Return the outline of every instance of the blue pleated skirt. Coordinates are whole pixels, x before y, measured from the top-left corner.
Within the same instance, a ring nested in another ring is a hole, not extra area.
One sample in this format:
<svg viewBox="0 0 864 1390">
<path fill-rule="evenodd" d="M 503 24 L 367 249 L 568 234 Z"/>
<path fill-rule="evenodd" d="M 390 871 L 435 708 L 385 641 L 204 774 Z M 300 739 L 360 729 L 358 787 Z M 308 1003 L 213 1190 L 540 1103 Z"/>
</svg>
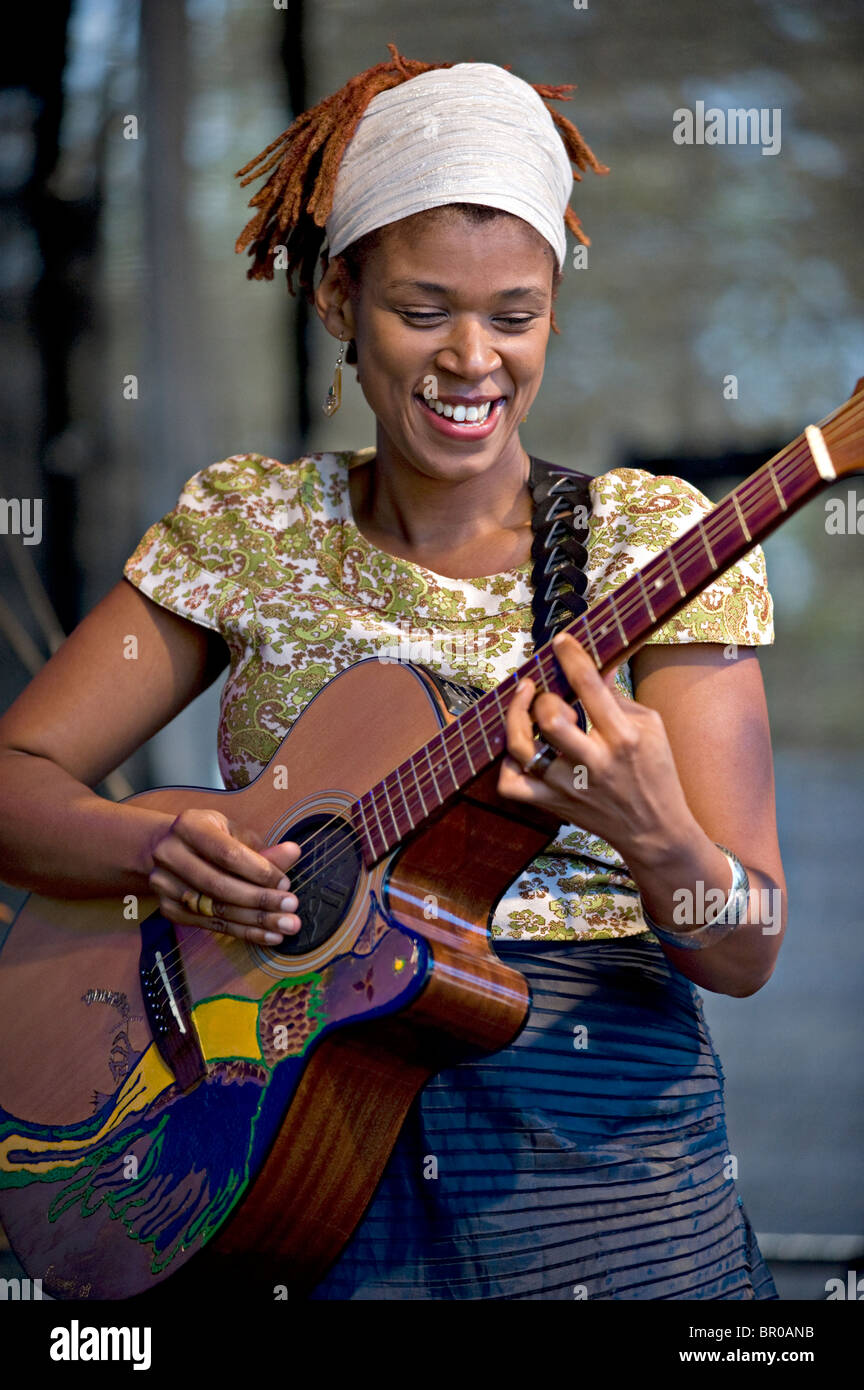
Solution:
<svg viewBox="0 0 864 1390">
<path fill-rule="evenodd" d="M 652 936 L 593 942 L 496 942 L 498 955 L 526 976 L 533 995 L 527 1026 L 510 1048 L 437 1074 L 416 1099 L 368 1211 L 338 1260 L 310 1299 L 693 1299 L 726 1300 L 775 1299 L 777 1293 L 734 1184 L 725 1123 L 722 1070 L 707 1030 L 698 991 L 669 964 Z"/>
</svg>

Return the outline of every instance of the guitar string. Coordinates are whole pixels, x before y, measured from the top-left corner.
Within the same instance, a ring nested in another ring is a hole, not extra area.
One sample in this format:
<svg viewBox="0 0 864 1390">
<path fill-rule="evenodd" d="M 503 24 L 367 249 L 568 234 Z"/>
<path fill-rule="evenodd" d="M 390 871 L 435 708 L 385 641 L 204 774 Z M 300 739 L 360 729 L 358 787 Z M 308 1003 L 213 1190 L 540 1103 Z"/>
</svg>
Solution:
<svg viewBox="0 0 864 1390">
<path fill-rule="evenodd" d="M 779 465 L 773 465 L 770 460 L 764 465 L 749 479 L 744 482 L 736 493 L 740 501 L 746 499 L 748 507 L 758 500 L 760 502 L 770 496 L 777 496 L 769 477 L 772 470 L 778 481 L 789 482 L 802 463 L 812 463 L 812 456 L 805 438 L 803 445 L 793 446 L 797 451 L 788 457 Z M 621 610 L 609 600 L 614 598 L 614 594 L 606 596 L 574 622 L 587 621 L 589 613 L 593 624 L 599 615 L 604 604 L 610 606 L 613 616 L 617 610 L 619 618 L 624 619 L 644 605 L 644 597 L 636 596 L 635 601 Z M 704 546 L 699 533 L 703 526 L 706 530 L 714 509 L 702 518 L 702 527 L 697 522 L 692 529 L 698 533 L 693 538 L 693 543 L 688 552 L 677 555 L 676 560 L 685 566 L 700 555 L 704 558 Z M 335 816 L 317 830 L 314 840 L 314 852 L 319 853 L 324 850 L 338 837 L 333 833 L 324 841 L 320 840 L 320 835 L 332 825 L 344 831 L 348 819 Z M 550 657 L 558 664 L 550 645 L 548 642 L 530 657 L 523 665 L 528 665 L 533 662 L 540 666 L 542 675 L 546 679 L 556 674 L 554 663 L 550 673 L 543 668 L 543 662 Z M 435 786 L 436 794 L 440 794 L 436 784 L 435 771 L 445 775 L 452 766 L 449 762 L 440 762 L 430 768 L 428 776 L 424 773 L 423 781 L 419 783 L 421 791 Z M 473 731 L 470 735 L 471 741 L 461 736 L 468 752 L 469 765 L 472 751 L 487 752 L 486 741 L 482 732 L 479 737 Z M 315 867 L 314 874 L 291 884 L 290 892 L 296 893 L 309 882 L 313 876 L 318 874 L 337 861 L 336 857 L 332 856 Z M 735 530 L 740 530 L 740 520 L 736 517 L 730 516 L 730 524 L 723 526 L 720 531 L 708 532 L 709 540 L 716 543 Z M 662 566 L 663 556 L 671 547 L 651 558 L 638 573 L 648 578 L 652 566 Z M 507 678 L 493 691 L 483 693 L 491 701 L 498 692 L 498 697 L 509 682 L 516 683 L 520 677 L 517 671 Z M 200 943 L 191 940 L 186 950 L 187 959 L 194 953 L 196 946 L 207 944 L 207 938 L 203 938 Z M 454 721 L 436 734 L 431 742 L 438 738 L 443 739 L 458 721 Z M 844 434 L 844 443 L 864 437 L 864 432 L 856 432 L 851 434 Z M 163 962 L 170 961 L 172 956 L 181 954 L 181 948 L 177 946 L 163 956 Z M 189 924 L 188 929 L 193 932 L 207 932 L 208 938 L 212 934 L 207 928 Z M 864 403 L 851 412 L 852 418 L 864 412 Z M 302 853 L 291 869 L 296 870 L 306 856 Z M 731 492 L 717 504 L 718 510 L 732 496 Z M 412 755 L 408 762 L 420 756 L 425 750 L 421 748 Z M 460 759 L 463 751 L 457 744 L 454 751 Z M 477 705 L 472 705 L 465 715 L 477 712 Z M 353 806 L 371 793 L 367 791 L 363 796 L 356 798 Z M 625 583 L 630 582 L 637 577 L 635 571 Z M 373 794 L 373 801 L 377 812 L 377 799 Z M 398 768 L 391 771 L 390 776 L 405 764 L 400 764 Z M 452 742 L 457 743 L 456 736 L 452 735 Z"/>
</svg>

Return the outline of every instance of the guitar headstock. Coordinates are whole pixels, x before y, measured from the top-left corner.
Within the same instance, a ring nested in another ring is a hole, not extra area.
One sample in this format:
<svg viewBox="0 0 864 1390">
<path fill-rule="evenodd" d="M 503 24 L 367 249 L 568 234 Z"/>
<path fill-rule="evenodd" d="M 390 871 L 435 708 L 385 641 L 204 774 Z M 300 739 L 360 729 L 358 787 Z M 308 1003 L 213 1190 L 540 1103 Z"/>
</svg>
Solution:
<svg viewBox="0 0 864 1390">
<path fill-rule="evenodd" d="M 847 402 L 829 415 L 820 426 L 838 478 L 864 471 L 864 375 L 857 382 L 852 394 Z"/>
</svg>

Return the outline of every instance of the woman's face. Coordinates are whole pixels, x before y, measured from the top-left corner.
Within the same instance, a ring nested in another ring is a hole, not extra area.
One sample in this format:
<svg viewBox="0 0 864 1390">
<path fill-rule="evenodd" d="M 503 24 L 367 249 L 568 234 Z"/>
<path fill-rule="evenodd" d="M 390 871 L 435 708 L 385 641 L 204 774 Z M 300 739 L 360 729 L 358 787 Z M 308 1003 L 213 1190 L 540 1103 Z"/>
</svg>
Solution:
<svg viewBox="0 0 864 1390">
<path fill-rule="evenodd" d="M 514 453 L 523 456 L 517 429 L 540 388 L 550 327 L 554 255 L 544 238 L 520 218 L 505 215 L 486 222 L 471 222 L 454 210 L 435 210 L 388 225 L 364 265 L 359 288 L 349 283 L 337 256 L 321 283 L 327 300 L 344 320 L 346 336 L 355 338 L 360 386 L 378 421 L 378 457 L 384 464 L 397 457 L 427 476 L 458 479 L 480 473 Z M 324 321 L 338 332 L 343 324 L 328 316 Z M 456 418 L 469 409 L 479 420 Z"/>
</svg>

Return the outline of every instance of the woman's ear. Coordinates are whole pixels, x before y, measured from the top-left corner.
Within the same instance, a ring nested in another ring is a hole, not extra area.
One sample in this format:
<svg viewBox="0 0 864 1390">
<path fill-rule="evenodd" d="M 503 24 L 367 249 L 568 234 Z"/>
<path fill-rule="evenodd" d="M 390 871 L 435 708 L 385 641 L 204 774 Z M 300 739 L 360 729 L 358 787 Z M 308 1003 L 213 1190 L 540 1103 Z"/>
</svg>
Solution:
<svg viewBox="0 0 864 1390">
<path fill-rule="evenodd" d="M 347 279 L 341 259 L 337 258 L 328 264 L 320 282 L 314 293 L 315 306 L 322 323 L 335 338 L 351 339 L 354 335 L 354 320 L 353 309 L 348 291 Z"/>
</svg>

